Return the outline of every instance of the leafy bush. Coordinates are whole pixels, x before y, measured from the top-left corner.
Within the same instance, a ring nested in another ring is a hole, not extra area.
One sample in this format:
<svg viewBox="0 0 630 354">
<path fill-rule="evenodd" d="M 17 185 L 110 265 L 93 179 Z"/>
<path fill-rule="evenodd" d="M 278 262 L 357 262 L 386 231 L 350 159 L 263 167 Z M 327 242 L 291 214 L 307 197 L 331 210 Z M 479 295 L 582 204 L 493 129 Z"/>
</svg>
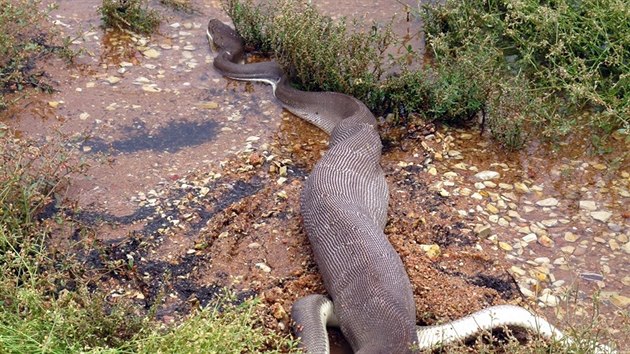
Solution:
<svg viewBox="0 0 630 354">
<path fill-rule="evenodd" d="M 479 71 L 494 68 L 507 69 L 510 73 L 524 76 L 528 80 L 531 91 L 549 105 L 563 104 L 567 113 L 559 115 L 549 114 L 543 122 L 549 134 L 557 134 L 558 127 L 567 125 L 570 116 L 586 108 L 593 109 L 592 124 L 608 131 L 621 127 L 628 128 L 630 123 L 630 99 L 628 93 L 630 82 L 630 10 L 624 0 L 591 0 L 579 1 L 559 0 L 550 2 L 535 0 L 493 0 L 485 1 L 473 0 L 457 1 L 447 0 L 443 6 L 434 7 L 423 6 L 428 41 L 438 62 L 462 57 L 462 52 L 470 54 L 473 47 L 482 50 L 500 50 L 504 59 L 491 67 L 480 67 Z"/>
<path fill-rule="evenodd" d="M 147 0 L 103 0 L 102 4 L 99 8 L 100 15 L 105 27 L 109 27 L 128 30 L 142 34 L 148 34 L 153 32 L 159 25 L 161 17 L 157 11 L 148 8 Z"/>
</svg>

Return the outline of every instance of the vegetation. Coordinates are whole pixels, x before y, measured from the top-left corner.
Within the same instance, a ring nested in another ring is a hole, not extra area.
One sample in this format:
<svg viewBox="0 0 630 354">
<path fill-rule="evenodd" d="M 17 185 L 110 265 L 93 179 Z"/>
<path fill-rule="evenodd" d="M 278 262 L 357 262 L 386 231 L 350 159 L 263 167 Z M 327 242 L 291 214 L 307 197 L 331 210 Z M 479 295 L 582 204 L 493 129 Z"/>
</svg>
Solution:
<svg viewBox="0 0 630 354">
<path fill-rule="evenodd" d="M 160 3 L 163 5 L 179 11 L 190 13 L 194 12 L 195 10 L 191 0 L 160 0 Z"/>
<path fill-rule="evenodd" d="M 105 27 L 110 27 L 122 30 L 129 30 L 141 34 L 148 34 L 154 32 L 159 25 L 161 18 L 160 14 L 155 10 L 148 8 L 147 0 L 103 0 L 102 4 L 99 8 L 100 15 Z"/>
<path fill-rule="evenodd" d="M 406 124 L 408 113 L 415 113 L 427 120 L 459 124 L 474 122 L 481 114 L 484 122 L 496 138 L 509 148 L 518 148 L 525 142 L 527 133 L 542 128 L 546 135 L 555 136 L 570 131 L 575 120 L 567 118 L 584 109 L 592 109 L 594 113 L 589 124 L 605 129 L 606 134 L 619 127 L 628 129 L 628 59 L 629 37 L 628 10 L 619 0 L 589 1 L 574 6 L 563 0 L 541 7 L 538 0 L 510 1 L 448 1 L 441 7 L 424 7 L 422 12 L 427 28 L 428 45 L 434 56 L 432 64 L 421 67 L 421 57 L 411 47 L 398 57 L 391 55 L 392 48 L 404 48 L 393 35 L 389 26 L 374 24 L 370 26 L 345 19 L 333 21 L 302 2 L 275 0 L 256 5 L 250 0 L 223 0 L 224 8 L 233 20 L 237 30 L 247 42 L 263 51 L 271 51 L 299 87 L 306 90 L 330 90 L 350 94 L 362 100 L 377 114 L 394 113 L 398 124 Z M 409 57 L 416 62 L 409 65 Z"/>
<path fill-rule="evenodd" d="M 517 77 L 523 81 L 529 96 L 538 101 L 536 106 L 545 108 L 545 112 L 536 112 L 529 121 L 543 126 L 546 135 L 557 135 L 571 130 L 576 122 L 572 117 L 585 109 L 591 110 L 589 125 L 602 129 L 606 134 L 617 128 L 630 129 L 630 24 L 628 20 L 630 12 L 626 2 L 621 0 L 589 0 L 577 2 L 565 0 L 542 2 L 538 0 L 506 0 L 468 1 L 448 1 L 441 7 L 423 7 L 428 42 L 438 63 L 454 60 L 466 60 L 479 56 L 483 50 L 498 53 L 492 65 L 482 65 L 477 68 L 477 74 L 482 77 L 499 74 L 494 81 Z M 518 99 L 510 103 L 512 111 L 519 106 L 526 116 L 532 112 L 532 107 L 523 106 Z"/>
<path fill-rule="evenodd" d="M 43 72 L 36 70 L 36 63 L 38 59 L 53 52 L 57 53 L 70 60 L 74 53 L 68 49 L 69 40 L 65 38 L 59 46 L 51 43 L 57 39 L 54 31 L 44 31 L 39 28 L 47 14 L 42 9 L 40 1 L 24 0 L 0 0 L 0 110 L 4 109 L 11 103 L 7 101 L 7 94 L 23 91 L 25 88 L 32 87 L 48 92 L 52 92 L 52 87 L 43 80 Z"/>
<path fill-rule="evenodd" d="M 68 153 L 55 142 L 39 148 L 34 142 L 13 138 L 12 132 L 4 125 L 0 124 L 0 353 L 64 353 L 68 352 L 155 353 L 190 353 L 194 352 L 237 353 L 281 350 L 285 353 L 295 347 L 295 342 L 274 333 L 269 334 L 264 331 L 253 300 L 237 306 L 231 304 L 228 297 L 219 300 L 216 304 L 193 315 L 180 326 L 172 329 L 160 329 L 151 311 L 147 312 L 140 307 L 123 301 L 111 302 L 94 281 L 100 278 L 99 269 L 91 269 L 73 256 L 72 246 L 60 253 L 51 246 L 51 231 L 48 226 L 53 219 L 39 220 L 37 215 L 49 204 L 54 202 L 54 194 L 61 191 L 65 175 L 76 170 L 68 159 Z M 64 223 L 63 216 L 57 215 L 57 223 Z"/>
</svg>

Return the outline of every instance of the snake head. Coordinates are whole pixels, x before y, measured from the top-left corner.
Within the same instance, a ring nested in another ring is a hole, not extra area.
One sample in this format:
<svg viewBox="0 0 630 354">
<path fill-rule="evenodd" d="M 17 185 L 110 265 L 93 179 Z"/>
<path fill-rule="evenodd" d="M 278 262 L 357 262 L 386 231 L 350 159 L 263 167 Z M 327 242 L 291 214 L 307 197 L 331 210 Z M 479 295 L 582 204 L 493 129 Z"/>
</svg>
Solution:
<svg viewBox="0 0 630 354">
<path fill-rule="evenodd" d="M 234 52 L 243 46 L 243 40 L 236 31 L 224 23 L 217 19 L 211 19 L 208 24 L 207 30 L 207 34 L 210 44 L 216 47 L 220 50 L 224 50 Z"/>
</svg>

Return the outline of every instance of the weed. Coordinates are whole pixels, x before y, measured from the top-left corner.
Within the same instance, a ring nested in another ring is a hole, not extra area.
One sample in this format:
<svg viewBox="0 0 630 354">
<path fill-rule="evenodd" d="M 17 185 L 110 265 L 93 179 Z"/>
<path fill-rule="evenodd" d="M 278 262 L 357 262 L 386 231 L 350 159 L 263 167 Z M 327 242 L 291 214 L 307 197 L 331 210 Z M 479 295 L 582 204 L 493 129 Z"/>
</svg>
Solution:
<svg viewBox="0 0 630 354">
<path fill-rule="evenodd" d="M 160 0 L 160 3 L 165 6 L 169 7 L 178 11 L 186 12 L 187 13 L 191 13 L 195 12 L 193 5 L 191 0 Z"/>
<path fill-rule="evenodd" d="M 213 304 L 193 315 L 176 328 L 165 334 L 156 331 L 138 342 L 138 353 L 144 353 L 168 352 L 173 353 L 197 353 L 201 347 L 204 352 L 215 353 L 278 353 L 297 352 L 296 348 L 297 342 L 287 337 L 274 333 L 265 333 L 261 318 L 257 316 L 256 307 L 260 303 L 256 300 L 250 300 L 238 305 L 234 305 L 229 295 L 224 295 Z"/>
<path fill-rule="evenodd" d="M 40 1 L 18 0 L 13 1 L 5 0 L 0 0 L 0 110 L 5 108 L 12 102 L 4 95 L 21 91 L 28 87 L 34 87 L 47 92 L 51 92 L 53 88 L 42 79 L 44 73 L 36 70 L 36 61 L 50 53 L 58 53 L 63 57 L 70 60 L 74 57 L 74 52 L 69 49 L 69 44 L 66 40 L 60 45 L 51 44 L 58 37 L 54 30 L 48 29 L 42 29 L 46 13 Z M 47 9 L 53 9 L 50 5 Z"/>
<path fill-rule="evenodd" d="M 551 2 L 541 2 L 537 0 L 512 1 L 498 0 L 486 2 L 478 1 L 453 1 L 447 0 L 442 7 L 423 6 L 423 11 L 428 41 L 438 61 L 476 57 L 474 48 L 492 51 L 501 51 L 502 57 L 491 66 L 479 66 L 479 76 L 491 69 L 499 68 L 502 72 L 498 79 L 511 77 L 505 71 L 525 77 L 536 94 L 540 104 L 547 106 L 552 113 L 540 115 L 546 135 L 557 135 L 559 130 L 571 131 L 570 116 L 587 108 L 591 109 L 590 119 L 592 125 L 607 133 L 619 127 L 629 127 L 630 108 L 628 96 L 630 64 L 630 25 L 628 21 L 628 7 L 621 0 L 589 0 L 577 2 L 562 0 Z M 524 106 L 519 108 L 526 114 Z"/>
<path fill-rule="evenodd" d="M 153 32 L 158 27 L 161 20 L 161 16 L 157 11 L 148 8 L 146 0 L 103 0 L 102 4 L 99 8 L 100 15 L 105 27 L 116 28 L 122 30 L 129 30 L 141 34 L 148 34 Z"/>
</svg>

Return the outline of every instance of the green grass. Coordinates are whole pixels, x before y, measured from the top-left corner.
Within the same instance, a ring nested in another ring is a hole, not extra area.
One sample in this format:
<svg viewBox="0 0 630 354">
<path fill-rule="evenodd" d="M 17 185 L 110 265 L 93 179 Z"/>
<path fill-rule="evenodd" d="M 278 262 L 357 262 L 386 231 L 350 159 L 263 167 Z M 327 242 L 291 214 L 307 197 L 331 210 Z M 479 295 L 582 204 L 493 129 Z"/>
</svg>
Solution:
<svg viewBox="0 0 630 354">
<path fill-rule="evenodd" d="M 77 245 L 60 250 L 50 247 L 53 236 L 48 226 L 54 219 L 58 223 L 68 222 L 60 215 L 45 222 L 38 220 L 38 215 L 44 206 L 54 201 L 54 194 L 63 190 L 65 176 L 72 172 L 79 172 L 68 159 L 68 154 L 58 142 L 39 147 L 33 142 L 13 138 L 13 133 L 4 125 L 0 124 L 0 353 L 194 353 L 289 352 L 295 348 L 295 342 L 284 336 L 264 330 L 255 299 L 236 306 L 228 296 L 219 298 L 215 304 L 190 316 L 174 328 L 163 328 L 153 316 L 153 312 L 124 299 L 111 300 L 106 297 L 107 289 L 100 289 L 96 281 L 105 270 L 91 269 L 73 256 Z"/>
<path fill-rule="evenodd" d="M 466 126 L 481 119 L 494 137 L 508 149 L 520 149 L 531 134 L 557 139 L 575 128 L 575 114 L 590 111 L 589 121 L 579 123 L 589 129 L 595 126 L 595 134 L 609 134 L 618 128 L 627 135 L 629 111 L 628 84 L 630 37 L 627 8 L 621 0 L 587 1 L 574 4 L 564 0 L 541 6 L 537 0 L 448 1 L 441 7 L 425 7 L 420 11 L 426 24 L 428 49 L 433 55 L 432 64 L 413 70 L 405 61 L 412 57 L 418 68 L 421 57 L 394 36 L 389 25 L 360 23 L 344 18 L 335 22 L 304 2 L 277 0 L 255 4 L 250 0 L 223 0 L 224 8 L 247 43 L 262 51 L 271 52 L 299 88 L 306 90 L 336 91 L 352 95 L 363 101 L 377 115 L 393 113 L 397 124 L 405 125 L 409 114 L 414 113 L 426 120 Z M 397 57 L 389 54 L 401 48 L 407 50 Z"/>
<path fill-rule="evenodd" d="M 32 87 L 48 92 L 52 92 L 52 87 L 43 78 L 43 72 L 37 70 L 37 60 L 53 52 L 58 53 L 66 58 L 71 59 L 74 53 L 69 50 L 67 39 L 61 40 L 54 30 L 45 27 L 44 22 L 47 11 L 53 7 L 44 8 L 40 1 L 24 0 L 0 0 L 0 110 L 4 109 L 21 96 L 17 95 L 9 99 L 8 95 L 18 92 L 22 92 L 26 89 Z M 62 41 L 62 44 L 55 44 L 56 41 Z"/>
<path fill-rule="evenodd" d="M 492 66 L 478 66 L 478 76 L 486 77 L 490 70 L 500 70 L 499 80 L 516 76 L 527 82 L 527 93 L 548 107 L 547 112 L 539 112 L 530 122 L 542 127 L 545 135 L 552 136 L 577 128 L 573 116 L 586 110 L 591 113 L 587 122 L 580 122 L 608 133 L 620 128 L 627 130 L 630 126 L 630 25 L 630 9 L 624 0 L 589 0 L 577 2 L 568 0 L 545 2 L 537 0 L 499 0 L 483 1 L 473 0 L 457 1 L 447 0 L 443 6 L 435 7 L 423 6 L 423 16 L 426 24 L 427 40 L 437 62 L 464 60 L 478 56 L 481 50 L 496 51 L 501 54 Z M 521 106 L 526 115 L 530 110 Z"/>
<path fill-rule="evenodd" d="M 159 25 L 161 20 L 160 14 L 155 10 L 149 8 L 146 0 L 103 0 L 99 10 L 104 26 L 114 28 L 121 30 L 129 30 L 141 34 L 149 34 L 155 31 Z"/>
</svg>

